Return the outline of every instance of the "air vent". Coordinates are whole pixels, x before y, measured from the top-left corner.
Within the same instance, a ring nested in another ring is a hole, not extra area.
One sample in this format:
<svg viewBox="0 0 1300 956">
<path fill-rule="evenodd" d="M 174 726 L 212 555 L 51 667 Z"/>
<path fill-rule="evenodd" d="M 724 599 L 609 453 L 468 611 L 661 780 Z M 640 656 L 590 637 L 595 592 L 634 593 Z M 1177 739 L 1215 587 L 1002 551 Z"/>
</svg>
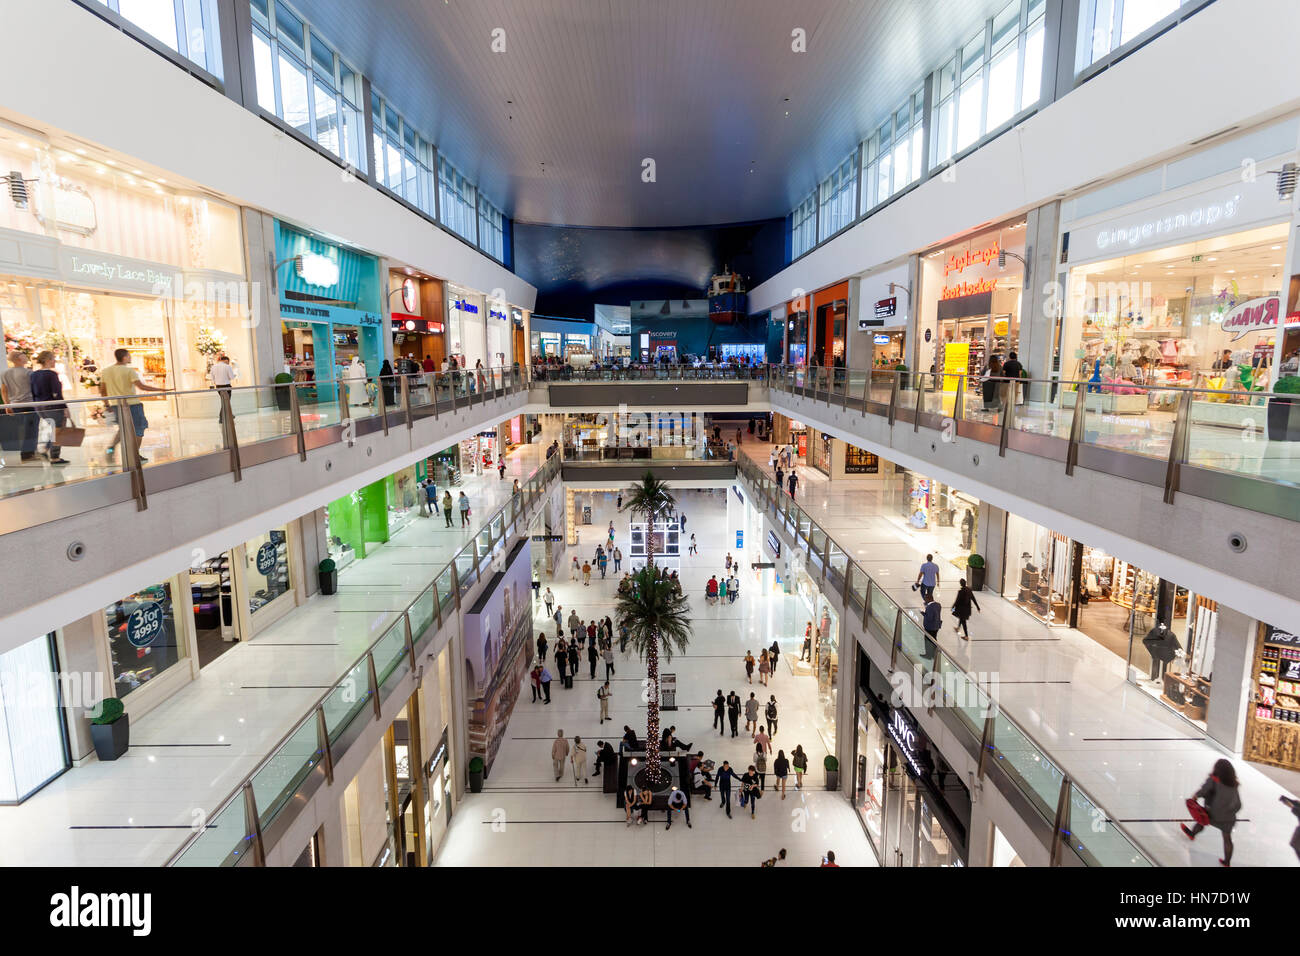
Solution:
<svg viewBox="0 0 1300 956">
<path fill-rule="evenodd" d="M 1191 141 L 1188 145 L 1193 146 L 1197 146 L 1233 132 L 1239 129 L 1239 125 L 1234 125 L 1196 140 Z"/>
</svg>

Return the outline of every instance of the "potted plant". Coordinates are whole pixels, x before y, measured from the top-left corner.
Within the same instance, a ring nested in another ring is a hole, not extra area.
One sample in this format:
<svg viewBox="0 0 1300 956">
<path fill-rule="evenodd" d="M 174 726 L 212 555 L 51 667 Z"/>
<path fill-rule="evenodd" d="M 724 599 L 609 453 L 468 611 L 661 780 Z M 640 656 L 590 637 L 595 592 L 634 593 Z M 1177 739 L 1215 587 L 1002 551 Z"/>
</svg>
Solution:
<svg viewBox="0 0 1300 956">
<path fill-rule="evenodd" d="M 893 367 L 894 371 L 899 372 L 899 386 L 900 390 L 906 390 L 908 387 L 908 366 L 900 360 Z"/>
<path fill-rule="evenodd" d="M 474 756 L 470 761 L 468 766 L 469 774 L 470 789 L 472 793 L 478 793 L 482 791 L 484 775 L 484 762 L 481 756 Z"/>
<path fill-rule="evenodd" d="M 1300 441 L 1300 376 L 1287 375 L 1279 378 L 1272 390 L 1274 394 L 1268 399 L 1267 412 L 1267 436 L 1270 441 Z"/>
<path fill-rule="evenodd" d="M 116 760 L 127 751 L 129 744 L 129 715 L 125 712 L 122 702 L 119 698 L 105 698 L 97 707 L 98 713 L 91 719 L 91 734 L 97 757 L 102 761 Z"/>
<path fill-rule="evenodd" d="M 839 778 L 838 761 L 836 757 L 832 755 L 827 755 L 823 760 L 826 779 L 826 789 L 834 791 L 839 789 Z"/>
<path fill-rule="evenodd" d="M 291 407 L 291 398 L 289 386 L 292 382 L 292 375 L 286 372 L 282 372 L 274 375 L 276 405 L 281 410 L 288 411 Z"/>
<path fill-rule="evenodd" d="M 329 557 L 320 562 L 318 569 L 319 592 L 324 595 L 332 595 L 336 593 L 338 576 L 337 567 L 335 561 Z"/>
<path fill-rule="evenodd" d="M 969 587 L 975 591 L 982 591 L 984 587 L 986 574 L 986 566 L 985 559 L 979 554 L 972 554 L 968 557 L 967 568 L 968 573 L 967 578 Z"/>
</svg>

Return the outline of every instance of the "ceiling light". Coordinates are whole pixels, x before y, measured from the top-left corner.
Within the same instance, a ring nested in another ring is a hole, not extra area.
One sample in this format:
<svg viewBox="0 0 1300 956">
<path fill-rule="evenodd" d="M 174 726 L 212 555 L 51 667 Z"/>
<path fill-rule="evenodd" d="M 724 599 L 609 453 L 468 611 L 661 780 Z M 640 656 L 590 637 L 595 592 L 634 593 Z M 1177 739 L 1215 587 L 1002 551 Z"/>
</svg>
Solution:
<svg viewBox="0 0 1300 956">
<path fill-rule="evenodd" d="M 76 154 L 80 156 L 86 156 L 86 150 L 79 148 L 75 150 Z"/>
<path fill-rule="evenodd" d="M 1237 270 L 1233 269 L 1228 269 L 1225 271 L 1229 274 L 1235 274 Z"/>
<path fill-rule="evenodd" d="M 1216 257 L 1210 256 L 1212 257 L 1208 257 L 1207 261 L 1211 262 L 1215 262 L 1217 261 L 1217 257 Z"/>
<path fill-rule="evenodd" d="M 117 165 L 116 161 L 112 160 L 113 159 L 109 159 L 105 161 L 108 166 L 113 167 Z"/>
<path fill-rule="evenodd" d="M 23 150 L 29 150 L 31 147 L 27 142 L 23 141 L 19 141 L 18 147 Z"/>
<path fill-rule="evenodd" d="M 1282 248 L 1281 245 L 1272 245 L 1270 248 L 1273 250 L 1278 250 Z"/>
<path fill-rule="evenodd" d="M 143 174 L 142 170 L 138 169 L 133 169 L 132 172 L 136 175 L 143 175 Z"/>
<path fill-rule="evenodd" d="M 166 184 L 167 180 L 163 178 L 159 178 L 156 183 L 162 184 Z"/>
</svg>

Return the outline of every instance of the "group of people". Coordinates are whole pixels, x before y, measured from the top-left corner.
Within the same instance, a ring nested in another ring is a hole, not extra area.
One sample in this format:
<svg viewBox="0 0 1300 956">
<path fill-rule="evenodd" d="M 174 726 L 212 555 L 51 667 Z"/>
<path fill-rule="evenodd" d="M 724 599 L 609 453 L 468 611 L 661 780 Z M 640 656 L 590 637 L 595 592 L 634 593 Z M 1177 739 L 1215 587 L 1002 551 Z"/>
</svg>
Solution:
<svg viewBox="0 0 1300 956">
<path fill-rule="evenodd" d="M 931 640 L 937 643 L 939 631 L 942 627 L 942 608 L 934 595 L 939 583 L 940 570 L 932 554 L 927 554 L 918 571 L 917 578 L 912 587 L 920 592 L 924 605 L 922 627 Z M 969 640 L 968 623 L 973 611 L 979 611 L 980 607 L 972 589 L 964 578 L 959 580 L 957 592 L 950 609 L 955 619 L 954 631 L 964 640 Z"/>
<path fill-rule="evenodd" d="M 769 460 L 778 490 L 787 491 L 791 498 L 795 498 L 799 479 L 795 466 L 797 451 L 793 443 L 773 448 Z"/>
<path fill-rule="evenodd" d="M 760 682 L 763 686 L 767 686 L 771 677 L 775 675 L 776 665 L 780 655 L 779 644 L 775 639 L 770 648 L 762 649 L 757 664 Z M 751 651 L 747 650 L 744 657 L 744 665 L 748 684 L 753 684 L 753 677 L 756 667 L 756 661 Z"/>
</svg>

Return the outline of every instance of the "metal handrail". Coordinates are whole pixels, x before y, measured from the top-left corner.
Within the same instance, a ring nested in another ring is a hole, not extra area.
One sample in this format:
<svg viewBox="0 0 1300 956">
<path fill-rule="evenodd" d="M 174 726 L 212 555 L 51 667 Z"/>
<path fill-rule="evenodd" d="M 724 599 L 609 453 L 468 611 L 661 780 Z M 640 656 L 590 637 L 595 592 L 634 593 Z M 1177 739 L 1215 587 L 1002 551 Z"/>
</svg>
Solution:
<svg viewBox="0 0 1300 956">
<path fill-rule="evenodd" d="M 851 607 L 854 593 L 849 586 L 849 579 L 861 576 L 866 582 L 866 606 L 863 617 L 870 618 L 869 602 L 873 591 L 880 587 L 887 599 L 900 611 L 895 623 L 895 635 L 891 649 L 891 659 L 895 662 L 900 643 L 897 637 L 897 628 L 906 612 L 883 589 L 860 564 L 850 557 L 848 551 L 837 544 L 845 559 L 845 572 L 841 579 L 841 595 L 846 607 Z M 824 562 L 822 572 L 824 578 L 831 537 L 798 503 L 790 499 L 787 512 L 793 519 L 792 534 L 798 547 L 800 537 L 804 538 L 811 557 L 811 545 L 814 529 L 820 531 L 827 543 L 825 551 L 818 555 Z M 966 676 L 988 699 L 990 705 L 1043 756 L 1051 759 L 1048 749 L 1039 744 L 1023 725 L 997 704 L 993 697 L 981 688 L 963 667 L 935 642 L 936 654 L 941 654 L 955 670 Z M 758 465 L 747 459 L 742 459 L 738 465 L 740 473 L 763 489 L 761 482 L 771 482 Z M 1138 843 L 1124 827 L 1108 816 L 1108 824 L 1113 826 L 1143 859 L 1152 862 Z M 1069 778 L 1073 789 L 1077 791 L 1095 807 L 1102 807 L 1101 803 L 1093 798 L 1073 778 Z M 786 502 L 783 495 L 776 496 L 777 500 L 771 500 L 775 497 L 765 493 L 760 495 L 760 499 L 770 499 L 772 509 L 779 515 L 783 512 L 778 502 Z M 806 533 L 800 530 L 803 518 L 808 521 L 808 529 Z M 1068 774 L 1052 759 L 1052 764 L 1068 779 Z M 919 665 L 904 652 L 904 657 L 915 667 Z M 1027 794 L 1031 804 L 1036 805 L 1032 794 Z M 947 687 L 941 687 L 946 696 Z M 782 520 L 783 527 L 789 522 Z M 1012 779 L 1018 788 L 1019 783 Z"/>
<path fill-rule="evenodd" d="M 410 621 L 411 613 L 430 591 L 434 591 L 435 624 L 440 625 L 445 609 L 436 587 L 444 574 L 451 572 L 454 596 L 464 589 L 457 584 L 456 562 L 468 555 L 476 572 L 482 560 L 477 553 L 478 538 L 484 529 L 488 529 L 510 509 L 515 514 L 511 520 L 502 520 L 500 534 L 493 537 L 489 554 L 504 540 L 507 528 L 524 516 L 529 505 L 540 499 L 540 490 L 528 497 L 526 485 L 522 493 L 528 498 L 522 511 L 515 512 L 515 495 L 500 505 L 470 538 L 433 577 L 432 581 L 400 612 L 399 616 L 342 671 L 344 677 L 364 662 L 376 685 L 381 684 L 373 678 L 373 655 L 377 646 L 387 637 L 392 628 L 400 624 L 405 628 L 404 653 L 412 660 L 414 652 Z M 302 719 L 296 722 L 270 749 L 267 753 L 216 806 L 216 811 L 206 819 L 215 820 L 237 799 L 251 800 L 251 785 L 256 776 L 278 756 L 288 742 L 309 722 L 319 722 L 322 718 L 318 716 L 325 703 L 341 685 L 342 679 L 333 684 L 310 705 Z M 526 480 L 528 486 L 537 483 L 541 488 L 547 485 L 560 473 L 560 462 L 554 458 L 542 462 Z M 171 855 L 164 865 L 174 866 L 209 828 L 204 826 L 193 831 Z M 327 749 L 330 771 L 342 752 Z M 372 704 L 378 715 L 380 703 L 376 694 Z M 274 819 L 274 814 L 265 821 L 257 820 L 263 828 Z"/>
</svg>

